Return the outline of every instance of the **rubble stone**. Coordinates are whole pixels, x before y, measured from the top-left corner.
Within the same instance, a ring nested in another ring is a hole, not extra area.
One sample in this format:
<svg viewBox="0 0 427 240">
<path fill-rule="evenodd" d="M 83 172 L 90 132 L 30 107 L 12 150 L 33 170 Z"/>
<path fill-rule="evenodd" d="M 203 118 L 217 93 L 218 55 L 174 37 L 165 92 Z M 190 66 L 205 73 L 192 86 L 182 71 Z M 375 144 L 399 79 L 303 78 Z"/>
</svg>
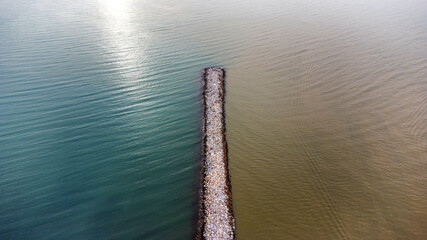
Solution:
<svg viewBox="0 0 427 240">
<path fill-rule="evenodd" d="M 203 70 L 203 78 L 203 96 L 204 116 L 202 156 L 202 183 L 200 201 L 199 224 L 196 239 L 204 239 L 208 240 L 219 239 L 235 239 L 235 222 L 232 209 L 231 188 L 228 167 L 227 146 L 225 132 L 224 98 L 225 94 L 225 85 L 224 81 L 225 73 L 224 69 L 219 67 L 210 67 Z"/>
</svg>

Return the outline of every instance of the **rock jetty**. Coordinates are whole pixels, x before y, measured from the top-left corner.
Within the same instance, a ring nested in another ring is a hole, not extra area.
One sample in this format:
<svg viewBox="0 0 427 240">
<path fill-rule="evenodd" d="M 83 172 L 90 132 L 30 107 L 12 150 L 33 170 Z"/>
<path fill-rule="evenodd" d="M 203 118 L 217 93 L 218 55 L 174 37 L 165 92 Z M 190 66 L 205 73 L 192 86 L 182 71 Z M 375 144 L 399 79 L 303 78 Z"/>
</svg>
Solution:
<svg viewBox="0 0 427 240">
<path fill-rule="evenodd" d="M 200 202 L 199 223 L 196 239 L 201 240 L 205 240 L 222 239 L 226 240 L 235 238 L 235 223 L 232 209 L 231 188 L 228 167 L 227 146 L 225 132 L 224 98 L 225 94 L 225 85 L 224 81 L 225 73 L 224 69 L 219 67 L 210 67 L 203 70 L 203 96 L 204 116 L 202 158 L 202 184 L 200 196 Z"/>
</svg>

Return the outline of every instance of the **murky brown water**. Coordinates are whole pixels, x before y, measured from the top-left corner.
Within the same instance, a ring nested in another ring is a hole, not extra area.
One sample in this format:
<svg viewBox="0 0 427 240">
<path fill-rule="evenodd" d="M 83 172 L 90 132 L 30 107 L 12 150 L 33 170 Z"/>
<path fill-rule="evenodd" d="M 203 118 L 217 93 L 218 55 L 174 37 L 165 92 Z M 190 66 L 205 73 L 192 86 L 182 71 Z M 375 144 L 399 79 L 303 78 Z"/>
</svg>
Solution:
<svg viewBox="0 0 427 240">
<path fill-rule="evenodd" d="M 427 24 L 427 3 L 422 1 L 402 1 L 392 4 L 386 1 L 367 2 L 331 1 L 324 3 L 305 3 L 276 4 L 283 10 L 283 15 L 265 16 L 263 30 L 250 36 L 256 41 L 244 41 L 238 61 L 228 69 L 227 104 L 227 124 L 234 207 L 237 223 L 237 237 L 241 239 L 427 239 Z"/>
</svg>

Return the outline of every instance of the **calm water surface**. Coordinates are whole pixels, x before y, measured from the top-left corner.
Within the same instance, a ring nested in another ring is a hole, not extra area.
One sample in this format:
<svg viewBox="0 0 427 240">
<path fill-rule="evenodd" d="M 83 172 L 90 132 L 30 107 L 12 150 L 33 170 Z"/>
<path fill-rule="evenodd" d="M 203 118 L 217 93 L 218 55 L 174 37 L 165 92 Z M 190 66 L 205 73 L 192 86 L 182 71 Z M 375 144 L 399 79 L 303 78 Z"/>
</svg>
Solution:
<svg viewBox="0 0 427 240">
<path fill-rule="evenodd" d="M 101 0 L 29 1 L 0 1 L 0 239 L 191 239 L 196 211 L 201 118 L 200 93 L 200 69 L 208 65 L 224 65 L 227 69 L 227 126 L 234 207 L 238 239 L 427 239 L 427 74 L 427 4 L 424 0 L 402 1 L 310 1 L 242 1 Z"/>
</svg>

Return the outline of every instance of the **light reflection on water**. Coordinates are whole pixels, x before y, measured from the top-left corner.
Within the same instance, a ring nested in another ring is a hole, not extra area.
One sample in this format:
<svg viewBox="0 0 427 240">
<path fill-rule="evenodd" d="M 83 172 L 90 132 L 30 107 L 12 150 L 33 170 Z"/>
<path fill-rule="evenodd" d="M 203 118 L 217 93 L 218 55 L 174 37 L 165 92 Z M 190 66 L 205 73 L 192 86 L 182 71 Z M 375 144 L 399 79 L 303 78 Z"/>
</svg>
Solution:
<svg viewBox="0 0 427 240">
<path fill-rule="evenodd" d="M 3 1 L 0 15 L 0 239 L 191 239 L 196 209 L 198 176 L 196 171 L 200 152 L 200 70 L 207 65 L 221 65 L 227 68 L 226 113 L 234 207 L 237 224 L 237 236 L 241 239 L 425 239 L 427 235 L 426 165 L 427 153 L 427 38 L 425 1 L 243 1 L 171 1 L 167 0 L 85 1 Z"/>
</svg>

